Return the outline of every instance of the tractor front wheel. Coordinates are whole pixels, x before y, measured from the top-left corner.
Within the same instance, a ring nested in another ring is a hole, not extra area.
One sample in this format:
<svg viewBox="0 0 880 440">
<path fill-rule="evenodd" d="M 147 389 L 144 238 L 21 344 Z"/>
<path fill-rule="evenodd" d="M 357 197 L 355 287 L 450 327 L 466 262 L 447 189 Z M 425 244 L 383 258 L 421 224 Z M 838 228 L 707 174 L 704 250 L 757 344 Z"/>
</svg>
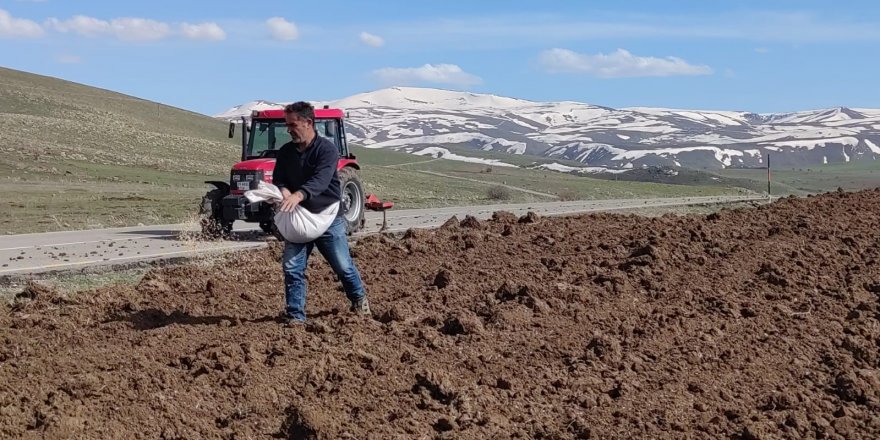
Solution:
<svg viewBox="0 0 880 440">
<path fill-rule="evenodd" d="M 259 223 L 259 227 L 264 233 L 269 234 L 273 236 L 281 242 L 285 241 L 284 237 L 280 233 L 280 232 L 275 224 L 273 219 L 273 221 L 264 221 Z"/>
<path fill-rule="evenodd" d="M 205 238 L 214 239 L 229 236 L 231 232 L 233 221 L 224 220 L 222 212 L 222 199 L 226 196 L 226 192 L 220 189 L 214 189 L 207 192 L 201 202 L 199 215 L 202 234 Z"/>
<path fill-rule="evenodd" d="M 346 231 L 349 235 L 361 229 L 364 223 L 364 217 L 365 193 L 363 185 L 355 169 L 351 167 L 346 167 L 338 171 L 341 189 L 341 204 L 340 208 L 344 213 L 344 217 L 346 224 Z"/>
</svg>

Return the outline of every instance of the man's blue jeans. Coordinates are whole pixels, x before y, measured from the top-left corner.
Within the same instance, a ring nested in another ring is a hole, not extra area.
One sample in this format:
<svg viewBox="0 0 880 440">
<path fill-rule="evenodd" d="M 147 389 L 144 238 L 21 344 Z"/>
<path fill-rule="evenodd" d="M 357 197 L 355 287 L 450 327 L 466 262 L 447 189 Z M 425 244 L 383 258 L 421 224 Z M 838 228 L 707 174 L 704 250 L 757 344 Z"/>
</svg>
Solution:
<svg viewBox="0 0 880 440">
<path fill-rule="evenodd" d="M 305 309 L 307 281 L 305 276 L 309 255 L 316 246 L 342 283 L 347 298 L 353 302 L 360 300 L 365 296 L 363 284 L 359 273 L 351 257 L 343 217 L 337 217 L 325 233 L 312 242 L 302 244 L 286 242 L 282 260 L 284 275 L 286 302 L 286 317 L 302 321 L 306 320 Z"/>
</svg>

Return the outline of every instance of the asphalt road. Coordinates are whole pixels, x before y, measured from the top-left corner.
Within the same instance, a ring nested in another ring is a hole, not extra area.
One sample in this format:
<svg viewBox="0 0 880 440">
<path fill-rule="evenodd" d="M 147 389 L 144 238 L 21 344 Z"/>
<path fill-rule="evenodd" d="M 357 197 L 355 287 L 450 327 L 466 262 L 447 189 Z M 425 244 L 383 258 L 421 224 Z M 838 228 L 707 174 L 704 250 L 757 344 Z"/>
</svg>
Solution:
<svg viewBox="0 0 880 440">
<path fill-rule="evenodd" d="M 149 261 L 170 259 L 256 248 L 266 246 L 267 241 L 274 240 L 259 232 L 255 225 L 237 221 L 231 240 L 208 242 L 187 239 L 187 232 L 195 231 L 195 225 L 177 224 L 0 236 L 0 276 L 17 275 L 58 271 L 67 271 L 104 266 L 114 266 Z M 482 219 L 490 218 L 493 212 L 503 210 L 519 215 L 532 211 L 543 216 L 564 215 L 596 211 L 608 211 L 624 209 L 723 203 L 751 200 L 767 200 L 760 197 L 703 197 L 552 202 L 409 210 L 391 210 L 386 212 L 387 232 L 398 232 L 413 228 L 427 228 L 439 226 L 454 215 L 462 220 L 466 214 Z M 366 228 L 355 236 L 377 233 L 382 227 L 382 213 L 367 211 Z"/>
</svg>

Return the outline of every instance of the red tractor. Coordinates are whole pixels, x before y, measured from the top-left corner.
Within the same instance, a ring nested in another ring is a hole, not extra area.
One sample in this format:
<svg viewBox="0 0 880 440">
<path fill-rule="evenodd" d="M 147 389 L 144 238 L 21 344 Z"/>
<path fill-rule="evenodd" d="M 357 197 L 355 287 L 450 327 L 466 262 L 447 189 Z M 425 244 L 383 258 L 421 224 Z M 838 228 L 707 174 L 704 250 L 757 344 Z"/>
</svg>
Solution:
<svg viewBox="0 0 880 440">
<path fill-rule="evenodd" d="M 209 236 L 228 235 L 232 228 L 233 222 L 237 220 L 258 223 L 264 232 L 274 233 L 274 210 L 272 205 L 263 202 L 251 203 L 243 195 L 246 190 L 256 189 L 259 181 L 271 182 L 277 154 L 280 148 L 291 139 L 286 128 L 283 110 L 273 110 L 253 111 L 250 122 L 242 116 L 241 162 L 233 165 L 229 182 L 206 181 L 215 187 L 203 197 L 200 209 L 203 233 Z M 339 150 L 338 173 L 342 190 L 342 199 L 340 209 L 344 214 L 349 234 L 361 229 L 364 223 L 365 194 L 363 185 L 357 173 L 360 168 L 355 157 L 349 150 L 345 134 L 342 110 L 325 107 L 315 110 L 315 127 L 317 134 L 333 142 Z M 233 138 L 236 124 L 229 123 L 229 137 Z M 371 203 L 376 204 L 375 198 L 371 196 Z M 380 201 L 377 206 L 384 209 L 383 205 Z"/>
</svg>

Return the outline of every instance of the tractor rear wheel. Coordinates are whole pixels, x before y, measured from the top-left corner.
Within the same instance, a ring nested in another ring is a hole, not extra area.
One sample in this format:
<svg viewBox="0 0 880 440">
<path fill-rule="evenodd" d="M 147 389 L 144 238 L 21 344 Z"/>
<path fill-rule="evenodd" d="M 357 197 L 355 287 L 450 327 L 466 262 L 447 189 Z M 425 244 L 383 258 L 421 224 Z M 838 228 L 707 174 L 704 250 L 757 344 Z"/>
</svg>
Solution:
<svg viewBox="0 0 880 440">
<path fill-rule="evenodd" d="M 228 221 L 223 218 L 222 207 L 222 199 L 226 196 L 226 192 L 220 189 L 214 189 L 207 192 L 201 202 L 199 215 L 200 219 L 200 224 L 203 237 L 210 239 L 214 239 L 229 236 L 231 232 L 233 221 Z"/>
<path fill-rule="evenodd" d="M 355 169 L 351 167 L 346 167 L 338 171 L 341 189 L 341 204 L 340 208 L 344 213 L 344 219 L 346 223 L 346 233 L 349 235 L 363 228 L 365 211 L 364 207 L 365 203 L 365 193 L 363 185 Z"/>
</svg>

